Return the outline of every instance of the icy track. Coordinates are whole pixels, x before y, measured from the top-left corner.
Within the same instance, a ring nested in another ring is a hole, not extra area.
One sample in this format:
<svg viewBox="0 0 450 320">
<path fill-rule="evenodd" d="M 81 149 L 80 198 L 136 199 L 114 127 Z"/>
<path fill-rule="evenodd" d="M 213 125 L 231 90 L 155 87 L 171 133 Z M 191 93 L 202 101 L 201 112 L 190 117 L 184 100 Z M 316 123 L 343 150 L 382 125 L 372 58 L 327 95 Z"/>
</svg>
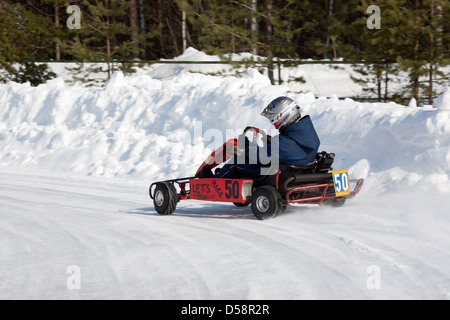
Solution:
<svg viewBox="0 0 450 320">
<path fill-rule="evenodd" d="M 2 168 L 0 174 L 0 202 L 1 210 L 0 241 L 0 299 L 450 299 L 450 244 L 448 211 L 450 200 L 412 193 L 380 196 L 376 200 L 364 195 L 342 208 L 328 208 L 316 206 L 291 207 L 279 218 L 261 222 L 254 218 L 250 208 L 237 208 L 232 205 L 194 202 L 181 203 L 173 216 L 160 216 L 154 211 L 146 193 L 146 186 L 119 180 L 65 177 L 46 174 L 15 172 Z M 73 270 L 79 270 L 79 286 L 74 288 Z"/>
</svg>

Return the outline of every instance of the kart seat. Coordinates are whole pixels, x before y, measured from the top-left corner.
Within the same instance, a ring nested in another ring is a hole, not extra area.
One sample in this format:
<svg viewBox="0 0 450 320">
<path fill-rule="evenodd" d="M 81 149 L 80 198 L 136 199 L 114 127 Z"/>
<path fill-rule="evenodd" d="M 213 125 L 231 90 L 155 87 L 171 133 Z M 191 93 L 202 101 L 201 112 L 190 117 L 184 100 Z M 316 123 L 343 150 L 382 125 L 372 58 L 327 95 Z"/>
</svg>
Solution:
<svg viewBox="0 0 450 320">
<path fill-rule="evenodd" d="M 300 166 L 296 165 L 294 165 L 280 164 L 280 169 L 282 172 L 283 168 L 284 170 L 303 171 L 313 170 L 316 164 L 316 160 L 305 165 Z"/>
<path fill-rule="evenodd" d="M 317 164 L 315 160 L 305 165 L 300 166 L 296 165 L 291 165 L 280 163 L 279 168 L 280 171 L 279 176 L 279 184 L 283 185 L 283 184 L 288 178 L 293 176 L 297 174 L 302 174 L 313 173 Z"/>
</svg>

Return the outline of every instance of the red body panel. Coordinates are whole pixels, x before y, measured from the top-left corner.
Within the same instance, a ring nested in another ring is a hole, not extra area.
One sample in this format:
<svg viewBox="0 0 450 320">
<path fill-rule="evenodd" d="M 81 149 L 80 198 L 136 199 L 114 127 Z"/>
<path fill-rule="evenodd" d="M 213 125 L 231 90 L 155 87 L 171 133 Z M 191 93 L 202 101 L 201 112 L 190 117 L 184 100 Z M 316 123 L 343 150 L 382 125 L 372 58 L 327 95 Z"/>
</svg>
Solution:
<svg viewBox="0 0 450 320">
<path fill-rule="evenodd" d="M 192 199 L 209 201 L 228 202 L 247 203 L 251 201 L 251 189 L 253 181 L 249 179 L 223 179 L 206 178 L 204 179 L 194 179 L 190 180 L 190 194 L 189 198 Z"/>
</svg>

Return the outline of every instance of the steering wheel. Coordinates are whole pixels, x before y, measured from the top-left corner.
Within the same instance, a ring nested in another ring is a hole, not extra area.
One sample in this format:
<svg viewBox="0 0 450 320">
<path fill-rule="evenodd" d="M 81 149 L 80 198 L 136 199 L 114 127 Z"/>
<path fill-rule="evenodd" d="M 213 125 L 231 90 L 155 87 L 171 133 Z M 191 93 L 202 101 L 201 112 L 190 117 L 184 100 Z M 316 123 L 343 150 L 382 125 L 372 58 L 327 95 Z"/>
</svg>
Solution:
<svg viewBox="0 0 450 320">
<path fill-rule="evenodd" d="M 244 129 L 243 134 L 245 136 L 247 132 L 252 131 L 253 131 L 253 138 L 251 142 L 249 142 L 253 145 L 257 145 L 257 138 L 258 134 L 261 134 L 263 138 L 263 142 L 268 142 L 268 137 L 265 131 L 259 128 L 249 126 Z"/>
</svg>

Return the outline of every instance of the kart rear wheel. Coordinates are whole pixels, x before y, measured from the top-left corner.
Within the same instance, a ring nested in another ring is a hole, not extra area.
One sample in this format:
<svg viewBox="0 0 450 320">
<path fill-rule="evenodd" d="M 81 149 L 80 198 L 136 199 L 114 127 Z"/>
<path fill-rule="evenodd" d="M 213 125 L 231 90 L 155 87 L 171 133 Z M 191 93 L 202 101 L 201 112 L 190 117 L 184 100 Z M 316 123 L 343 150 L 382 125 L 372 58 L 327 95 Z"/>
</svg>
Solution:
<svg viewBox="0 0 450 320">
<path fill-rule="evenodd" d="M 270 186 L 263 186 L 255 189 L 252 196 L 252 204 L 251 206 L 254 216 L 260 220 L 264 220 L 277 217 L 281 212 L 283 207 L 282 204 L 282 199 L 280 194 L 274 187 Z"/>
<path fill-rule="evenodd" d="M 155 209 L 159 214 L 164 215 L 170 215 L 175 211 L 178 200 L 177 192 L 173 183 L 166 182 L 162 182 L 156 184 L 155 190 L 153 196 L 153 200 Z"/>
</svg>

